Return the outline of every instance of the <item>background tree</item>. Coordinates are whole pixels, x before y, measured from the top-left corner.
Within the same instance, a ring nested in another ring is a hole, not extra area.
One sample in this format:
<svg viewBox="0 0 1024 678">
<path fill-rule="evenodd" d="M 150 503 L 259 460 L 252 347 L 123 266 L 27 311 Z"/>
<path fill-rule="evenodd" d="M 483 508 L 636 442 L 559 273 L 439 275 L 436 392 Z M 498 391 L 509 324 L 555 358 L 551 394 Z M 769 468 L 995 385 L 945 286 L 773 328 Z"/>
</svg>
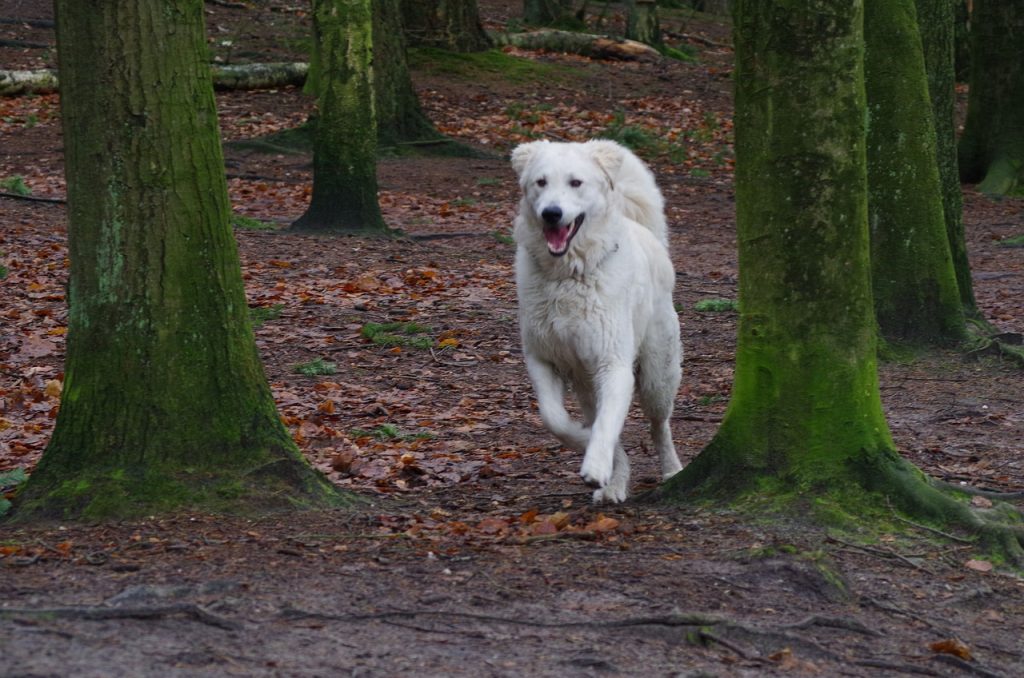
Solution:
<svg viewBox="0 0 1024 678">
<path fill-rule="evenodd" d="M 944 220 L 961 303 L 967 316 L 978 316 L 966 244 L 963 217 L 962 191 L 959 179 L 955 114 L 955 67 L 956 39 L 955 22 L 956 3 L 945 0 L 916 0 L 917 18 L 932 109 L 936 143 L 936 161 L 941 185 Z"/>
<path fill-rule="evenodd" d="M 313 4 L 314 47 L 308 83 L 317 98 L 317 115 L 313 123 L 314 140 L 313 183 L 311 202 L 305 213 L 292 225 L 293 229 L 308 230 L 387 231 L 378 204 L 376 169 L 377 134 L 373 82 L 373 16 L 370 0 L 315 0 Z"/>
<path fill-rule="evenodd" d="M 629 0 L 628 5 L 626 32 L 626 38 L 649 44 L 657 45 L 661 43 L 660 29 L 657 10 L 656 0 Z"/>
<path fill-rule="evenodd" d="M 970 23 L 971 44 L 970 67 L 970 83 L 967 115 L 959 149 L 960 178 L 969 183 L 980 182 L 978 188 L 985 193 L 1002 194 L 1021 191 L 1024 186 L 1024 1 L 974 0 Z"/>
<path fill-rule="evenodd" d="M 543 26 L 555 24 L 572 16 L 574 4 L 572 0 L 524 0 L 523 7 L 523 17 L 526 24 Z"/>
<path fill-rule="evenodd" d="M 700 499 L 772 502 L 818 518 L 864 520 L 887 496 L 899 509 L 928 519 L 965 525 L 1001 547 L 1018 562 L 1024 562 L 1024 529 L 987 522 L 897 454 L 883 414 L 876 372 L 875 335 L 868 236 L 864 74 L 863 1 L 811 0 L 783 4 L 766 0 L 736 0 L 733 23 L 736 52 L 736 184 L 740 282 L 740 317 L 732 398 L 719 431 L 703 452 L 659 490 L 663 500 Z"/>
<path fill-rule="evenodd" d="M 953 267 L 943 204 L 943 196 L 937 164 L 936 136 L 914 0 L 888 0 L 865 3 L 865 76 L 868 111 L 867 152 L 873 289 L 877 319 L 884 335 L 892 338 L 928 343 L 953 343 L 965 337 L 965 319 Z"/>
<path fill-rule="evenodd" d="M 378 142 L 380 147 L 393 147 L 406 142 L 429 141 L 439 141 L 444 139 L 423 112 L 409 73 L 400 0 L 379 0 L 373 3 L 374 71 L 374 90 L 377 115 Z"/>
<path fill-rule="evenodd" d="M 477 0 L 401 0 L 405 34 L 410 44 L 414 46 L 430 46 L 457 52 L 469 52 L 487 50 L 491 45 L 491 41 L 484 30 L 480 20 Z"/>
<path fill-rule="evenodd" d="M 53 436 L 37 468 L 16 501 L 17 516 L 98 517 L 138 514 L 189 504 L 211 507 L 262 507 L 335 501 L 333 487 L 305 463 L 280 421 L 260 364 L 248 318 L 238 256 L 229 223 L 230 212 L 203 23 L 203 4 L 192 0 L 141 0 L 129 3 L 88 3 L 60 0 L 56 4 L 58 55 L 62 83 L 61 104 L 69 208 L 70 304 L 63 397 Z"/>
</svg>

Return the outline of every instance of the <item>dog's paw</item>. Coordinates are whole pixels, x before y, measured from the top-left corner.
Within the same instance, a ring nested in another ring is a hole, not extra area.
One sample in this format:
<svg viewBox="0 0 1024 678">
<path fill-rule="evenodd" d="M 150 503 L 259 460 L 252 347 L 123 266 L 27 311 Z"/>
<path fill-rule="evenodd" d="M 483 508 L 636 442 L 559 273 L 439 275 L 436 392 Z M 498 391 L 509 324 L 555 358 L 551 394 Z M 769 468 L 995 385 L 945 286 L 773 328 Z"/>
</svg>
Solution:
<svg viewBox="0 0 1024 678">
<path fill-rule="evenodd" d="M 594 504 L 609 503 L 621 503 L 625 501 L 628 495 L 627 487 L 623 484 L 618 483 L 613 480 L 609 485 L 594 491 L 592 499 Z"/>
<path fill-rule="evenodd" d="M 603 489 L 608 485 L 612 478 L 613 464 L 611 455 L 600 455 L 589 452 L 585 456 L 581 467 L 580 474 L 586 484 L 596 488 Z"/>
</svg>

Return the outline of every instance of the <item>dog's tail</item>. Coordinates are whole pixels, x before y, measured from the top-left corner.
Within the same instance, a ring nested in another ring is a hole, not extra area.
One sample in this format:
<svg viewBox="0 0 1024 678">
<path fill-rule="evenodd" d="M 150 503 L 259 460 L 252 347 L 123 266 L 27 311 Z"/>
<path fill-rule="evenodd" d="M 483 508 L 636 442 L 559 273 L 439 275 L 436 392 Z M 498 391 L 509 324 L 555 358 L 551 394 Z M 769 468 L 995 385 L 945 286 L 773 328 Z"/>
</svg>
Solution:
<svg viewBox="0 0 1024 678">
<path fill-rule="evenodd" d="M 594 156 L 607 173 L 614 191 L 620 195 L 623 202 L 623 209 L 626 216 L 646 227 L 667 247 L 667 224 L 664 212 L 664 201 L 653 174 L 646 164 L 627 148 L 614 141 L 603 139 L 597 139 L 586 142 Z"/>
</svg>

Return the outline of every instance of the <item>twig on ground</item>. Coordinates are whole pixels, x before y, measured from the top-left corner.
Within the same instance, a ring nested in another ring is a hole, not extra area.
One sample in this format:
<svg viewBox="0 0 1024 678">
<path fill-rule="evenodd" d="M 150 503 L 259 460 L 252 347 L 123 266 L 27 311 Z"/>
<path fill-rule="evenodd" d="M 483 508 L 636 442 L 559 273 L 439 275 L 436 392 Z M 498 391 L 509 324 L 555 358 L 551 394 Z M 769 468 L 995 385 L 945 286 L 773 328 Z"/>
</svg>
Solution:
<svg viewBox="0 0 1024 678">
<path fill-rule="evenodd" d="M 975 663 L 969 662 L 950 654 L 941 653 L 933 656 L 933 661 L 939 662 L 953 666 L 967 673 L 988 678 L 1005 678 L 1003 674 L 997 673 Z"/>
<path fill-rule="evenodd" d="M 909 664 L 894 663 L 881 660 L 868 659 L 866 660 L 857 660 L 853 662 L 854 665 L 881 669 L 898 672 L 931 676 L 941 676 L 942 674 L 931 669 L 925 667 Z"/>
<path fill-rule="evenodd" d="M 936 486 L 943 489 L 963 493 L 972 496 L 979 496 L 994 500 L 1011 501 L 1020 500 L 1024 499 L 1024 491 L 1004 492 L 980 489 L 969 485 L 962 485 L 942 480 L 935 480 Z"/>
<path fill-rule="evenodd" d="M 7 192 L 0 192 L 0 198 L 37 202 L 52 204 L 66 204 L 66 199 L 41 197 Z"/>
<path fill-rule="evenodd" d="M 891 550 L 879 549 L 845 541 L 831 535 L 828 535 L 827 539 L 839 544 L 868 553 L 878 555 L 884 557 L 896 559 L 915 569 L 931 574 L 935 574 L 933 571 L 915 562 L 908 557 Z"/>
<path fill-rule="evenodd" d="M 974 540 L 957 536 L 932 527 L 914 522 L 899 515 L 893 509 L 893 514 L 896 519 L 911 526 L 921 530 L 926 531 L 951 541 L 963 544 L 975 544 Z"/>
</svg>

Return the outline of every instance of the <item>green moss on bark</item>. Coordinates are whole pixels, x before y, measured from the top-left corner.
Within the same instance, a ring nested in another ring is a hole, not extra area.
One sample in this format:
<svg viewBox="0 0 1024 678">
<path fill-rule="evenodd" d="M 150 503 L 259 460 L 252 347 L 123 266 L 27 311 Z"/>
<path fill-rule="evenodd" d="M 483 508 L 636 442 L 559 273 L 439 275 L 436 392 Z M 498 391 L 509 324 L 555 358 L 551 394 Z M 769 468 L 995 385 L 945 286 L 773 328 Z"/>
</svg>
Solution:
<svg viewBox="0 0 1024 678">
<path fill-rule="evenodd" d="M 965 320 L 952 260 L 937 163 L 936 137 L 914 0 L 889 0 L 865 4 L 865 75 L 869 121 L 867 139 L 868 178 L 873 290 L 878 323 L 887 338 L 940 345 L 960 342 L 965 336 Z"/>
</svg>

